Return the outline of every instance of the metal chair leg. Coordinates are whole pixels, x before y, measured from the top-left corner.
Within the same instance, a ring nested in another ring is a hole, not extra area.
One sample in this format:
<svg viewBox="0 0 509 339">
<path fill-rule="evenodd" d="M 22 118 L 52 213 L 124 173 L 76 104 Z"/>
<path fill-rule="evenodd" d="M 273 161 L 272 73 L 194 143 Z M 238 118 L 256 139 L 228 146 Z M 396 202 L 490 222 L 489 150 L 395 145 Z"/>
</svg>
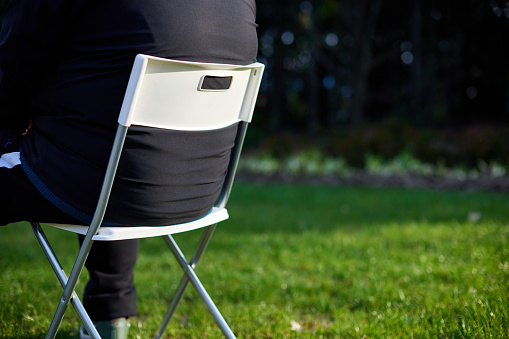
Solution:
<svg viewBox="0 0 509 339">
<path fill-rule="evenodd" d="M 177 289 L 160 326 L 153 338 L 158 339 L 162 337 L 178 306 L 189 283 L 187 275 L 184 275 Z M 207 227 L 204 231 L 196 248 L 190 263 L 193 268 L 197 265 L 215 230 L 216 224 Z M 163 238 L 174 255 L 177 259 L 181 255 L 175 242 L 171 235 L 163 237 Z M 188 264 L 186 260 L 184 264 Z"/>
<path fill-rule="evenodd" d="M 188 262 L 173 238 L 169 235 L 164 237 L 164 239 L 185 273 L 175 293 L 175 295 L 164 317 L 160 327 L 156 333 L 154 339 L 160 338 L 164 333 L 176 309 L 177 308 L 190 281 L 204 302 L 207 308 L 222 331 L 226 338 L 235 338 L 233 333 L 201 283 L 194 270 L 209 242 L 217 225 L 213 225 L 206 228 L 194 253 L 190 262 Z"/>
<path fill-rule="evenodd" d="M 48 241 L 39 223 L 31 222 L 32 228 L 37 239 L 51 266 L 61 285 L 64 289 L 68 283 L 68 279 L 62 267 Z M 71 298 L 70 296 L 70 301 L 90 336 L 95 339 L 100 339 L 100 336 L 83 306 L 73 287 Z M 57 333 L 52 331 L 47 332 L 46 338 L 54 338 Z M 59 330 L 57 326 L 55 330 Z"/>
</svg>

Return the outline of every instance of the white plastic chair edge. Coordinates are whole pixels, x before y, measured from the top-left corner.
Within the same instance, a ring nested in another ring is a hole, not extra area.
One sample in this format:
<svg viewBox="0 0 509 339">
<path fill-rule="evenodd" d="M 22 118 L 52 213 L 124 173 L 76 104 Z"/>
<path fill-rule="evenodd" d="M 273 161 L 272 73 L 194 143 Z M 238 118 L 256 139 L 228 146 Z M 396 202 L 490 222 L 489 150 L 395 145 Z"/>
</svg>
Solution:
<svg viewBox="0 0 509 339">
<path fill-rule="evenodd" d="M 119 124 L 126 127 L 130 127 L 132 120 L 132 115 L 136 105 L 144 75 L 150 60 L 156 60 L 171 63 L 190 66 L 199 67 L 209 70 L 244 70 L 251 69 L 251 77 L 247 88 L 246 93 L 239 115 L 239 121 L 251 122 L 255 104 L 265 65 L 261 63 L 257 62 L 247 65 L 218 64 L 212 63 L 205 63 L 185 61 L 155 57 L 142 54 L 138 54 L 135 59 L 126 91 L 124 100 L 121 109 L 118 121 Z"/>
<path fill-rule="evenodd" d="M 103 241 L 125 240 L 129 239 L 153 237 L 179 233 L 197 229 L 212 225 L 225 220 L 229 218 L 228 211 L 224 208 L 213 207 L 209 213 L 202 218 L 185 223 L 165 226 L 144 226 L 122 227 L 107 227 L 103 226 L 99 228 L 98 232 L 93 236 L 92 240 Z M 46 225 L 75 233 L 85 235 L 90 227 L 88 226 L 72 225 L 48 223 Z"/>
</svg>

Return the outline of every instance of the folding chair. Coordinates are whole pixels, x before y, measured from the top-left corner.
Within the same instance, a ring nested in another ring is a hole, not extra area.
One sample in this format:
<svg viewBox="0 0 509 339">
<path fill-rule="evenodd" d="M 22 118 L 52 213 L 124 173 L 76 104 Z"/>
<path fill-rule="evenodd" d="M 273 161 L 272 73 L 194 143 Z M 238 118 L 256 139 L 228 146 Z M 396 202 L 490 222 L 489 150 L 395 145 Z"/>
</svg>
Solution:
<svg viewBox="0 0 509 339">
<path fill-rule="evenodd" d="M 183 277 L 154 338 L 160 338 L 164 333 L 189 283 L 193 285 L 226 338 L 236 338 L 198 278 L 195 269 L 215 229 L 217 223 L 228 218 L 228 213 L 225 208 L 232 186 L 247 126 L 251 119 L 264 68 L 264 64 L 256 63 L 245 66 L 188 62 L 158 58 L 145 55 L 138 55 L 134 64 L 119 117 L 119 123 L 96 209 L 90 226 L 47 224 L 57 228 L 85 235 L 83 243 L 80 249 L 69 277 L 67 278 L 39 223 L 35 222 L 31 223 L 34 232 L 64 290 L 46 337 L 54 339 L 69 303 L 73 305 L 81 321 L 92 338 L 101 338 L 75 292 L 75 287 L 94 240 L 107 241 L 162 236 L 184 271 Z M 235 145 L 232 150 L 225 180 L 220 195 L 216 204 L 207 215 L 197 220 L 181 224 L 168 226 L 118 227 L 105 227 L 101 226 L 128 128 L 132 125 L 137 125 L 178 130 L 210 130 L 225 127 L 239 122 Z M 206 227 L 190 261 L 186 259 L 171 235 L 197 229 Z M 209 81 L 224 82 L 224 88 L 209 87 Z M 184 116 L 177 112 L 186 112 Z"/>
</svg>

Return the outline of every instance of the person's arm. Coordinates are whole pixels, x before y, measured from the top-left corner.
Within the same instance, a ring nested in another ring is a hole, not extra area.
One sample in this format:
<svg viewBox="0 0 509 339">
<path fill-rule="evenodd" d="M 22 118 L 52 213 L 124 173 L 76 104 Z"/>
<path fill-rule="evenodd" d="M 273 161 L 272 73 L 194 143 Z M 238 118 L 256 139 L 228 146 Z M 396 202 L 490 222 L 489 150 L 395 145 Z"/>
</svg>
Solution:
<svg viewBox="0 0 509 339">
<path fill-rule="evenodd" d="M 0 33 L 0 127 L 26 128 L 33 112 L 31 105 L 48 71 L 52 66 L 59 47 L 59 43 L 65 33 L 66 8 L 65 1 L 59 0 L 54 1 L 48 0 L 12 0 L 5 10 Z"/>
</svg>

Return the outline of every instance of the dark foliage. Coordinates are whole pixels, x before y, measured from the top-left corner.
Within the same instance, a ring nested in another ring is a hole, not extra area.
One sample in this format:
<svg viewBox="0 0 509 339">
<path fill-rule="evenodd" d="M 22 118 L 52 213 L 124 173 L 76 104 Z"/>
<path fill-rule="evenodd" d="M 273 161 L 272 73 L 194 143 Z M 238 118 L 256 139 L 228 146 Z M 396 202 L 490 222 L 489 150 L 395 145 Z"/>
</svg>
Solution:
<svg viewBox="0 0 509 339">
<path fill-rule="evenodd" d="M 275 1 L 258 0 L 258 15 L 260 42 L 260 60 L 268 66 L 257 113 L 258 122 L 268 130 L 286 129 L 315 132 L 325 127 L 375 122 L 389 118 L 403 120 L 418 126 L 456 127 L 476 123 L 509 123 L 509 4 L 503 1 L 455 0 L 445 1 L 357 0 Z"/>
<path fill-rule="evenodd" d="M 386 160 L 390 160 L 403 153 L 408 152 L 423 162 L 450 167 L 459 166 L 466 168 L 478 167 L 480 160 L 497 163 L 509 168 L 509 145 L 507 141 L 509 133 L 509 126 L 499 126 L 487 124 L 471 125 L 462 129 L 446 128 L 418 128 L 411 124 L 395 120 L 387 120 L 383 122 L 361 125 L 332 128 L 318 136 L 292 132 L 276 133 L 267 134 L 257 148 L 250 148 L 250 152 L 267 152 L 278 158 L 284 158 L 290 155 L 318 148 L 325 156 L 344 158 L 349 165 L 363 169 L 366 154 L 375 154 Z"/>
<path fill-rule="evenodd" d="M 366 152 L 392 157 L 403 149 L 426 161 L 472 165 L 480 159 L 508 162 L 507 136 L 509 121 L 509 3 L 504 1 L 456 0 L 445 1 L 359 0 L 272 1 L 258 0 L 258 14 L 260 45 L 260 59 L 267 67 L 256 115 L 254 137 L 283 132 L 287 133 L 262 143 L 277 154 L 285 148 L 300 148 L 305 139 L 310 143 L 325 143 L 329 153 L 346 156 L 352 164 L 361 165 Z"/>
</svg>

